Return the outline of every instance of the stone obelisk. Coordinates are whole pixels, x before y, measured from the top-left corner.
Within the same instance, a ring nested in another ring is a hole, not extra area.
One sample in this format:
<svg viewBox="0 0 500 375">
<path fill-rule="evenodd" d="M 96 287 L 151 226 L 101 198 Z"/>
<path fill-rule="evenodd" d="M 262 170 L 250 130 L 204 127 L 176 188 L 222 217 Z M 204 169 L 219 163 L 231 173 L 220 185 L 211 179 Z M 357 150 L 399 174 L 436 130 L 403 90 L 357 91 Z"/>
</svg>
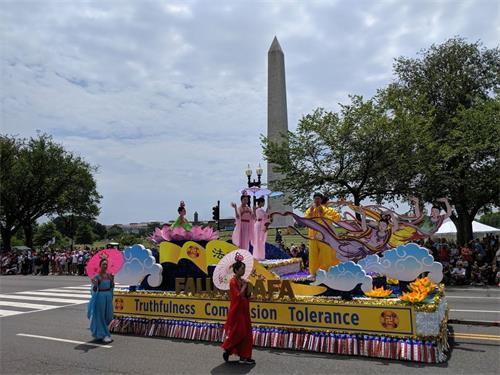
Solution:
<svg viewBox="0 0 500 375">
<path fill-rule="evenodd" d="M 273 41 L 268 52 L 268 118 L 267 135 L 270 142 L 279 142 L 283 139 L 282 135 L 288 133 L 287 107 L 284 54 L 276 36 Z M 284 196 L 271 198 L 270 197 L 271 211 L 276 212 L 281 212 L 292 211 L 292 207 L 284 203 Z M 283 177 L 279 173 L 275 172 L 272 164 L 267 163 L 267 177 L 269 189 L 273 190 L 273 182 L 278 180 Z M 274 216 L 271 227 L 283 228 L 293 224 L 293 220 L 289 217 Z"/>
</svg>

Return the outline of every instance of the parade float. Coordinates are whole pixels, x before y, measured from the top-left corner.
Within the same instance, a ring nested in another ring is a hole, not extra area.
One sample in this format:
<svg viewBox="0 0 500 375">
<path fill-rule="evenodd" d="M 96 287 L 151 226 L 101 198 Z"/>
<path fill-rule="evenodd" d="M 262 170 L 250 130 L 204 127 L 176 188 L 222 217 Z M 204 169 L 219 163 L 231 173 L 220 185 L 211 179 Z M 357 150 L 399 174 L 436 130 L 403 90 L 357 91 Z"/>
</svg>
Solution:
<svg viewBox="0 0 500 375">
<path fill-rule="evenodd" d="M 282 259 L 250 260 L 248 281 L 254 286 L 250 310 L 254 335 L 254 345 L 260 347 L 437 363 L 446 361 L 448 349 L 447 322 L 447 305 L 442 278 L 442 265 L 434 260 L 428 250 L 410 241 L 426 237 L 438 228 L 445 216 L 434 208 L 429 217 L 396 216 L 392 211 L 378 206 L 356 207 L 349 203 L 346 207 L 361 215 L 344 214 L 344 220 L 332 220 L 308 215 L 301 217 L 291 213 L 281 214 L 292 216 L 296 222 L 309 228 L 310 246 L 318 245 L 334 253 L 332 265 L 318 269 L 311 276 L 301 269 L 301 260 L 283 255 Z M 140 244 L 129 247 L 123 251 L 124 263 L 116 275 L 116 282 L 131 286 L 127 289 L 114 289 L 114 319 L 109 326 L 112 333 L 165 337 L 200 341 L 223 342 L 223 328 L 229 304 L 224 285 L 231 276 L 229 269 L 235 255 L 247 252 L 234 244 L 218 239 L 218 234 L 211 229 L 181 224 L 156 229 L 151 239 L 160 248 L 156 257 Z"/>
</svg>

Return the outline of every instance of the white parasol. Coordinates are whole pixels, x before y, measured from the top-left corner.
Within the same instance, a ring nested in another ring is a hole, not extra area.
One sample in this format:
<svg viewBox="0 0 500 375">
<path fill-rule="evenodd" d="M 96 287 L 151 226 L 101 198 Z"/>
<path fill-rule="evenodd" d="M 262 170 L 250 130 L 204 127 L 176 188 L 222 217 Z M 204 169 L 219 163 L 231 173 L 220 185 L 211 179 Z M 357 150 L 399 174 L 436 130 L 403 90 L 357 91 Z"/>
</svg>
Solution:
<svg viewBox="0 0 500 375">
<path fill-rule="evenodd" d="M 215 269 L 212 277 L 214 284 L 218 289 L 223 290 L 229 290 L 229 284 L 231 280 L 234 275 L 232 268 L 233 264 L 239 260 L 245 264 L 245 272 L 242 278 L 247 279 L 250 275 L 253 269 L 253 265 L 254 259 L 251 253 L 247 250 L 242 249 L 238 249 L 231 252 L 224 256 L 217 265 Z"/>
</svg>

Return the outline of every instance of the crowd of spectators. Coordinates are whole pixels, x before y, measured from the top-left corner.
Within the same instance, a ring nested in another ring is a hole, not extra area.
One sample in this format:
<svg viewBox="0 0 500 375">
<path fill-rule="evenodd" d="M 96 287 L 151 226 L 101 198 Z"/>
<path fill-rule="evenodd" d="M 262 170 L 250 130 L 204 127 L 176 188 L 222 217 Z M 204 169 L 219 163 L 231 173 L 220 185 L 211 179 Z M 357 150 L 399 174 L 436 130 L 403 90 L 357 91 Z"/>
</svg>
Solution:
<svg viewBox="0 0 500 375">
<path fill-rule="evenodd" d="M 85 275 L 85 267 L 88 261 L 98 250 L 87 248 L 84 250 L 75 250 L 73 251 L 64 249 L 54 250 L 49 250 L 13 252 L 5 252 L 1 254 L 0 261 L 0 274 L 44 275 Z"/>
<path fill-rule="evenodd" d="M 419 242 L 420 245 L 426 247 L 432 254 L 435 260 L 443 264 L 444 283 L 448 285 L 500 285 L 500 249 L 499 236 L 489 234 L 481 239 L 476 238 L 464 246 L 457 246 L 456 242 L 444 238 L 433 240 L 430 239 L 424 242 Z M 275 244 L 284 252 L 292 257 L 302 257 L 304 270 L 308 267 L 308 249 L 304 242 L 298 245 L 292 243 L 288 247 L 279 235 Z"/>
<path fill-rule="evenodd" d="M 499 236 L 489 234 L 481 239 L 474 239 L 464 246 L 457 246 L 456 242 L 443 238 L 435 240 L 428 240 L 419 244 L 429 249 L 435 259 L 443 264 L 444 283 L 448 285 L 500 285 L 500 247 Z M 15 252 L 5 252 L 0 255 L 0 274 L 45 275 L 85 275 L 85 267 L 88 261 L 99 249 L 87 248 L 83 250 L 68 250 L 64 249 Z M 289 256 L 302 258 L 304 270 L 308 267 L 308 249 L 305 243 L 286 245 L 282 239 L 281 235 L 277 235 L 276 245 Z"/>
<path fill-rule="evenodd" d="M 453 241 L 442 238 L 434 241 L 429 239 L 422 245 L 431 251 L 435 260 L 443 264 L 444 283 L 450 285 L 499 285 L 500 281 L 500 260 L 499 237 L 489 234 L 481 239 L 477 238 L 463 246 L 459 246 Z"/>
</svg>

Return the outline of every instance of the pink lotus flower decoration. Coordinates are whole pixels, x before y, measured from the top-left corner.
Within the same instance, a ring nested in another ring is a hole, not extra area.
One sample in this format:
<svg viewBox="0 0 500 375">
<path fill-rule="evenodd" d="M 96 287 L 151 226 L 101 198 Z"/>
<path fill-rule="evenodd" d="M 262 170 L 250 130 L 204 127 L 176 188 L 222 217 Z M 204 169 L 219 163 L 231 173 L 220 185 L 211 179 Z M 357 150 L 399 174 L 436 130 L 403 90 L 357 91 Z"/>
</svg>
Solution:
<svg viewBox="0 0 500 375">
<path fill-rule="evenodd" d="M 209 227 L 202 228 L 201 226 L 193 226 L 190 232 L 181 227 L 177 227 L 173 229 L 168 225 L 164 225 L 162 229 L 156 227 L 150 239 L 153 243 L 158 244 L 164 241 L 207 241 L 214 240 L 218 239 L 218 232 Z"/>
</svg>

